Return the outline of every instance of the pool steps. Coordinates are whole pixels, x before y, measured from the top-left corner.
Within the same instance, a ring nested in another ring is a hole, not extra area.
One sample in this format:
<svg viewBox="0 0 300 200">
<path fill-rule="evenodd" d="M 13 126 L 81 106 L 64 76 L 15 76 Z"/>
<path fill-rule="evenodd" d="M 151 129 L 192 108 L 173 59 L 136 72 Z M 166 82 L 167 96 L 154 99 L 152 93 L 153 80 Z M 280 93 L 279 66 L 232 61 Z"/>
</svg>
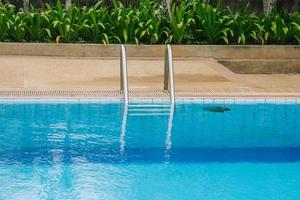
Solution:
<svg viewBox="0 0 300 200">
<path fill-rule="evenodd" d="M 169 109 L 157 109 L 159 108 L 153 109 L 148 109 L 150 108 L 145 109 L 139 108 L 141 109 L 132 109 L 129 111 L 136 112 L 145 112 L 143 111 L 148 112 L 154 112 L 158 111 L 162 112 L 165 111 L 169 111 Z"/>
<path fill-rule="evenodd" d="M 129 104 L 128 107 L 170 107 L 170 105 L 166 104 Z"/>
<path fill-rule="evenodd" d="M 121 128 L 120 141 L 120 154 L 124 156 L 126 145 L 126 132 L 128 120 L 132 119 L 132 117 L 134 121 L 136 118 L 134 117 L 142 118 L 140 117 L 157 116 L 167 118 L 168 118 L 166 134 L 165 150 L 166 158 L 168 161 L 170 150 L 172 145 L 171 138 L 172 132 L 173 122 L 175 111 L 174 106 L 175 108 L 175 104 L 142 104 L 130 103 L 132 104 L 124 104 L 123 111 L 123 115 Z"/>
<path fill-rule="evenodd" d="M 146 116 L 169 116 L 169 114 L 167 113 L 128 113 L 128 116 L 137 116 L 141 117 Z"/>
<path fill-rule="evenodd" d="M 169 116 L 170 114 L 171 105 L 169 104 L 130 104 L 128 106 L 128 116 Z"/>
</svg>

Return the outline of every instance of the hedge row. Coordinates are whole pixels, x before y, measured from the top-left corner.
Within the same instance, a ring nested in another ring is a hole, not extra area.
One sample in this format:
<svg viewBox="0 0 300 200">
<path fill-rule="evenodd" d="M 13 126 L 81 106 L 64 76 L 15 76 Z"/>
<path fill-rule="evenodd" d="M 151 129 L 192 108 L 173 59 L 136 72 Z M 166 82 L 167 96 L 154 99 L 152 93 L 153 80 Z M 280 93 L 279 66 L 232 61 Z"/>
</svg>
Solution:
<svg viewBox="0 0 300 200">
<path fill-rule="evenodd" d="M 240 10 L 233 12 L 229 9 L 221 9 L 219 5 L 213 6 L 200 0 L 181 1 L 176 3 L 171 4 L 171 13 L 166 12 L 165 6 L 157 2 L 149 0 L 142 0 L 139 5 L 126 7 L 117 1 L 113 1 L 113 5 L 109 7 L 101 2 L 90 8 L 73 6 L 66 10 L 59 1 L 55 6 L 48 5 L 43 9 L 36 9 L 32 7 L 28 13 L 26 13 L 10 4 L 0 5 L 0 41 L 5 42 L 84 42 L 108 44 L 113 43 L 148 44 L 163 44 L 167 43 L 186 44 L 300 44 L 300 14 L 275 11 L 268 15 L 259 15 L 247 12 L 247 7 L 241 8 Z"/>
</svg>

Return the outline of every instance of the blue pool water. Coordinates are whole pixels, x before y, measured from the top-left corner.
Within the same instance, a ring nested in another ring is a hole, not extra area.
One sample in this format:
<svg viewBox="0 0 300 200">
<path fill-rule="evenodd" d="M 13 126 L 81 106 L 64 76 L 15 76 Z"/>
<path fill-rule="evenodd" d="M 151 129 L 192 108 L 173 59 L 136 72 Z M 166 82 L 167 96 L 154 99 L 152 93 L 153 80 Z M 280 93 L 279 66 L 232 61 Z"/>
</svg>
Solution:
<svg viewBox="0 0 300 200">
<path fill-rule="evenodd" d="M 264 200 L 300 200 L 300 104 L 272 103 L 201 103 L 178 103 L 174 108 L 163 105 L 134 105 L 127 108 L 119 102 L 109 103 L 0 103 L 0 199 L 119 199 L 167 199 L 247 200 L 251 199 Z"/>
</svg>

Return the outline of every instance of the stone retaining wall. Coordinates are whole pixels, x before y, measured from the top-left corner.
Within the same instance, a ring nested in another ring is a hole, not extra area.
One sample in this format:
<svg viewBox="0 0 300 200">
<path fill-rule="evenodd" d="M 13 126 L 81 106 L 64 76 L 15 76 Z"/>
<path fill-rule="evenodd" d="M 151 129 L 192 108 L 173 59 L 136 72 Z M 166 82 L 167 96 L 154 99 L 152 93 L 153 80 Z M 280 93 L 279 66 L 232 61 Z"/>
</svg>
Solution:
<svg viewBox="0 0 300 200">
<path fill-rule="evenodd" d="M 295 45 L 279 46 L 259 46 L 253 45 L 247 46 L 227 45 L 173 45 L 172 48 L 174 57 L 191 59 L 196 58 L 214 58 L 236 73 L 300 73 L 300 46 Z M 0 55 L 44 56 L 71 57 L 93 57 L 97 58 L 104 57 L 119 57 L 120 53 L 120 45 L 114 45 L 82 44 L 54 44 L 32 43 L 0 43 Z M 163 57 L 165 52 L 165 45 L 127 45 L 127 56 L 129 57 L 154 58 Z"/>
</svg>

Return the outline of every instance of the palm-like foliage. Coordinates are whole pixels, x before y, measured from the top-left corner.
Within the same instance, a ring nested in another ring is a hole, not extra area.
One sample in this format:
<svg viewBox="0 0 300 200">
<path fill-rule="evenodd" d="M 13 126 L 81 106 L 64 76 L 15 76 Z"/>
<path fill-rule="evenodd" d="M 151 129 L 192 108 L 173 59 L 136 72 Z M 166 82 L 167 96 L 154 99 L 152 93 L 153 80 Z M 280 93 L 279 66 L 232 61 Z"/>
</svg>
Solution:
<svg viewBox="0 0 300 200">
<path fill-rule="evenodd" d="M 31 8 L 28 12 L 24 13 L 22 9 L 18 10 L 13 6 L 8 4 L 4 5 L 0 4 L 0 41 L 12 41 L 21 42 L 25 41 L 42 42 L 89 42 L 106 44 L 113 43 L 152 44 L 163 44 L 167 43 L 188 44 L 300 44 L 300 13 L 295 13 L 279 12 L 275 10 L 268 15 L 257 15 L 253 13 L 248 13 L 246 7 L 234 12 L 228 9 L 221 9 L 220 4 L 213 6 L 206 0 L 175 1 L 171 3 L 171 13 L 166 12 L 164 5 L 160 1 L 146 0 L 141 0 L 139 4 L 125 6 L 117 0 L 113 0 L 111 6 L 99 2 L 94 6 L 89 8 L 85 7 L 80 8 L 73 5 L 66 10 L 59 1 L 55 6 L 48 5 L 43 9 L 37 9 Z"/>
<path fill-rule="evenodd" d="M 200 38 L 204 38 L 209 44 L 213 44 L 225 42 L 227 44 L 229 43 L 228 36 L 229 32 L 233 36 L 233 32 L 231 28 L 230 30 L 230 25 L 231 21 L 229 20 L 229 16 L 223 14 L 220 8 L 220 3 L 218 3 L 217 7 L 214 7 L 207 3 L 195 3 L 193 7 L 194 12 L 197 26 L 195 32 L 200 35 Z"/>
<path fill-rule="evenodd" d="M 169 29 L 167 25 L 167 20 L 165 15 L 163 15 L 164 10 L 163 6 L 150 0 L 144 0 L 146 1 L 142 1 L 138 10 L 138 15 L 140 20 L 139 25 L 139 29 L 138 33 L 139 39 L 142 43 L 146 43 L 155 44 L 165 41 L 169 38 Z"/>
<path fill-rule="evenodd" d="M 40 12 L 31 7 L 31 9 L 25 17 L 24 22 L 25 20 L 25 27 L 27 31 L 27 37 L 29 41 L 36 41 L 34 42 L 43 41 L 48 41 L 52 39 L 51 32 L 49 28 L 46 28 L 50 26 L 50 21 L 47 15 L 44 11 Z"/>
<path fill-rule="evenodd" d="M 121 43 L 133 43 L 133 42 L 137 44 L 139 43 L 138 37 L 138 33 L 139 19 L 137 15 L 136 10 L 131 8 L 125 8 L 121 2 L 112 1 L 114 6 L 108 18 L 110 24 L 114 24 L 111 29 L 111 38 L 114 42 Z"/>
<path fill-rule="evenodd" d="M 179 44 L 186 39 L 190 39 L 191 38 L 189 29 L 192 23 L 196 23 L 195 22 L 192 16 L 193 16 L 192 9 L 191 10 L 192 4 L 186 1 L 181 1 L 181 2 L 173 4 L 171 10 L 171 34 L 172 34 L 170 38 L 169 39 L 171 43 L 174 40 L 175 43 Z"/>
<path fill-rule="evenodd" d="M 300 15 L 298 14 L 292 14 L 291 17 L 291 34 L 293 38 L 292 39 L 296 40 L 299 45 L 300 45 Z"/>
<path fill-rule="evenodd" d="M 7 4 L 5 5 L 0 6 L 0 41 L 4 41 L 7 37 L 9 29 L 10 23 L 9 25 L 9 20 L 11 19 L 13 14 L 15 10 L 15 7 L 12 5 Z"/>
<path fill-rule="evenodd" d="M 285 22 L 284 18 L 281 17 L 279 13 L 272 12 L 272 13 L 264 18 L 263 17 L 262 24 L 265 28 L 265 32 L 268 33 L 268 38 L 267 42 L 270 43 L 276 43 L 281 44 L 285 43 L 288 39 L 290 32 L 289 24 Z"/>
<path fill-rule="evenodd" d="M 108 44 L 109 42 L 108 34 L 109 30 L 109 23 L 107 19 L 108 19 L 109 11 L 107 7 L 102 5 L 100 1 L 93 7 L 92 7 L 84 12 L 85 14 L 83 21 L 82 30 L 84 37 L 87 41 L 91 41 L 95 43 L 99 43 Z"/>
<path fill-rule="evenodd" d="M 25 18 L 25 14 L 22 10 L 14 14 L 13 14 L 11 18 L 7 20 L 8 30 L 9 28 L 8 34 L 12 41 L 21 42 L 25 40 L 26 28 L 25 30 L 26 24 L 24 18 Z"/>
<path fill-rule="evenodd" d="M 255 41 L 255 36 L 254 38 L 256 28 L 255 23 L 257 23 L 258 19 L 258 17 L 254 14 L 255 13 L 247 14 L 247 9 L 248 5 L 236 12 L 233 12 L 228 8 L 229 23 L 230 29 L 234 33 L 232 34 L 233 42 L 234 43 L 239 44 L 243 44 L 243 45 L 252 41 Z"/>
<path fill-rule="evenodd" d="M 78 40 L 78 33 L 84 25 L 79 23 L 81 17 L 80 10 L 79 8 L 72 6 L 67 10 L 64 10 L 64 9 L 59 1 L 58 2 L 56 6 L 57 7 L 52 8 L 51 6 L 47 5 L 48 10 L 47 13 L 48 14 L 51 21 L 52 22 L 50 27 L 54 37 L 55 37 L 57 42 L 61 40 L 65 42 L 73 42 L 77 40 Z"/>
</svg>

